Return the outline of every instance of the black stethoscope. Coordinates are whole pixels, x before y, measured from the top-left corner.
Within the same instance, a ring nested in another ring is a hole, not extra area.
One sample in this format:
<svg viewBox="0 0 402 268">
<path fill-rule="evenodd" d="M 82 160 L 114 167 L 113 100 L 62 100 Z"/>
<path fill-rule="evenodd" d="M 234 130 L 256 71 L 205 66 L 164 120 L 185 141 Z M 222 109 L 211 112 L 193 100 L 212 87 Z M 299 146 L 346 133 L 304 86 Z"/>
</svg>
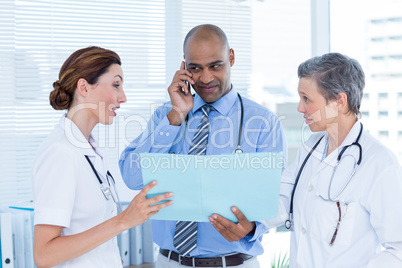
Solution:
<svg viewBox="0 0 402 268">
<path fill-rule="evenodd" d="M 241 110 L 241 115 L 239 129 L 238 139 L 237 148 L 232 152 L 235 153 L 243 153 L 243 151 L 240 146 L 242 129 L 243 127 L 244 109 L 242 98 L 240 94 L 238 93 L 237 92 L 237 96 L 240 102 Z M 184 132 L 181 144 L 181 146 L 178 152 L 176 153 L 178 154 L 180 153 L 183 147 L 184 142 L 188 123 L 188 116 L 187 114 L 185 121 L 185 125 Z M 175 152 L 170 152 L 173 154 L 175 154 Z"/>
<path fill-rule="evenodd" d="M 99 175 L 93 164 L 90 160 L 87 154 L 85 156 L 86 159 L 90 165 L 100 184 L 100 188 L 106 200 L 109 200 L 110 196 L 111 196 L 113 200 L 117 207 L 118 213 L 121 213 L 122 211 L 120 200 L 115 185 L 115 181 L 109 170 L 108 170 L 106 174 L 106 178 L 108 183 L 108 185 L 104 184 Z M 114 187 L 115 197 L 112 192 L 111 187 Z"/>
<path fill-rule="evenodd" d="M 362 123 L 360 123 L 361 128 L 359 133 L 355 141 L 351 144 L 344 147 L 338 155 L 336 164 L 333 171 L 330 182 L 328 190 L 328 200 L 334 202 L 338 200 L 335 200 L 343 191 L 349 183 L 351 179 L 355 173 L 357 168 L 360 164 L 362 159 L 362 148 L 359 142 L 362 133 L 363 127 Z M 351 174 L 346 182 L 338 193 L 332 198 L 330 194 L 333 178 L 340 161 L 343 155 L 347 148 L 352 146 L 355 145 L 359 148 L 359 158 L 355 165 L 353 170 Z M 289 215 L 289 219 L 285 221 L 285 227 L 290 230 L 293 226 L 293 201 L 296 188 L 302 172 L 307 161 L 310 157 L 320 142 L 324 137 L 323 135 L 316 143 L 312 148 L 309 153 L 304 160 L 298 173 L 296 178 L 291 197 Z"/>
</svg>

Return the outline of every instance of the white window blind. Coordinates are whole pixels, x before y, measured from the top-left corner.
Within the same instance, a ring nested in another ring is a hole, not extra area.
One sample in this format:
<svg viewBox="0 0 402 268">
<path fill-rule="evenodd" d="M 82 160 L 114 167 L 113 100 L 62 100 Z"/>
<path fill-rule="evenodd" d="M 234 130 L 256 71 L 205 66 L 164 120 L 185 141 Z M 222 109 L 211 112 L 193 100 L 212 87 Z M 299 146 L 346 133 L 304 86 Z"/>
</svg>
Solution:
<svg viewBox="0 0 402 268">
<path fill-rule="evenodd" d="M 31 179 L 31 170 L 37 148 L 57 123 L 63 112 L 54 111 L 49 104 L 48 97 L 63 61 L 75 50 L 92 45 L 104 47 L 115 51 L 120 55 L 125 78 L 124 87 L 128 100 L 119 111 L 119 115 L 112 126 L 98 126 L 93 133 L 109 160 L 109 168 L 116 179 L 119 189 L 124 190 L 117 164 L 120 153 L 126 145 L 142 131 L 156 104 L 160 104 L 168 99 L 166 89 L 179 66 L 182 58 L 182 42 L 186 33 L 195 25 L 203 23 L 211 23 L 219 25 L 227 34 L 231 45 L 236 51 L 236 63 L 232 71 L 232 81 L 240 93 L 246 95 L 250 84 L 251 64 L 251 10 L 249 2 L 229 0 L 218 1 L 138 0 L 93 1 L 61 0 L 9 0 L 0 2 L 0 77 L 1 81 L 0 100 L 0 156 L 2 175 L 0 182 L 0 206 L 32 200 Z M 127 195 L 126 201 L 131 199 L 132 195 L 126 191 Z"/>
</svg>

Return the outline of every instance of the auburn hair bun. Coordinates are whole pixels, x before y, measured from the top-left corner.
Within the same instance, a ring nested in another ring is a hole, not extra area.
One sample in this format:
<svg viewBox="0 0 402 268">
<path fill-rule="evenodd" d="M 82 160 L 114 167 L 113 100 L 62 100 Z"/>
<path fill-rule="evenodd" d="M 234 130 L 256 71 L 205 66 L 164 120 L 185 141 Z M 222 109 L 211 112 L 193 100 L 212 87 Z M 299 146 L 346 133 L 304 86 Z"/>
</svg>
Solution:
<svg viewBox="0 0 402 268">
<path fill-rule="evenodd" d="M 50 105 L 56 110 L 64 110 L 69 108 L 71 99 L 70 95 L 64 90 L 59 80 L 58 80 L 53 83 L 53 86 L 54 90 L 50 93 L 49 97 Z"/>
</svg>

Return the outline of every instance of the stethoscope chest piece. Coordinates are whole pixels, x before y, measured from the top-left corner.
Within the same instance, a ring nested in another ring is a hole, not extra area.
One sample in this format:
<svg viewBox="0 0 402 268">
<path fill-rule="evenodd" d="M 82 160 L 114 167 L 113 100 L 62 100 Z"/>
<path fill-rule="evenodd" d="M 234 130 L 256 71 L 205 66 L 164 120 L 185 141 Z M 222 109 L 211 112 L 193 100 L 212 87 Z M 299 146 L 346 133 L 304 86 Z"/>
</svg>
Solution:
<svg viewBox="0 0 402 268">
<path fill-rule="evenodd" d="M 284 225 L 286 229 L 291 230 L 293 229 L 293 213 L 290 213 L 289 216 L 288 220 L 286 220 Z"/>
<path fill-rule="evenodd" d="M 107 200 L 109 200 L 109 197 L 112 195 L 110 187 L 104 186 L 103 182 L 100 186 L 100 187 L 102 191 L 102 192 Z"/>
<path fill-rule="evenodd" d="M 234 150 L 233 153 L 238 154 L 243 153 L 243 150 L 239 148 L 238 148 Z"/>
<path fill-rule="evenodd" d="M 285 225 L 286 229 L 290 229 L 288 230 L 292 229 L 292 221 L 291 223 L 290 219 L 289 219 L 285 221 Z"/>
</svg>

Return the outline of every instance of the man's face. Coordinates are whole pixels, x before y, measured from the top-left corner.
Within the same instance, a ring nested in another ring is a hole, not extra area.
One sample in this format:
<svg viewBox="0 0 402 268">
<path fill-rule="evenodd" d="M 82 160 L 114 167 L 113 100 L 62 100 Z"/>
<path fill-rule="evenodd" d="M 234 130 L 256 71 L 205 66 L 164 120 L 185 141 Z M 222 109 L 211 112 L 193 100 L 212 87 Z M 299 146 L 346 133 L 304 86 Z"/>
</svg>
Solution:
<svg viewBox="0 0 402 268">
<path fill-rule="evenodd" d="M 231 48 L 230 51 L 217 36 L 213 36 L 208 40 L 196 40 L 189 39 L 186 45 L 185 54 L 186 68 L 193 74 L 192 78 L 196 84 L 192 85 L 192 86 L 199 96 L 207 103 L 213 103 L 230 91 L 231 87 L 230 77 L 231 71 L 231 67 L 234 63 L 234 52 Z"/>
</svg>

